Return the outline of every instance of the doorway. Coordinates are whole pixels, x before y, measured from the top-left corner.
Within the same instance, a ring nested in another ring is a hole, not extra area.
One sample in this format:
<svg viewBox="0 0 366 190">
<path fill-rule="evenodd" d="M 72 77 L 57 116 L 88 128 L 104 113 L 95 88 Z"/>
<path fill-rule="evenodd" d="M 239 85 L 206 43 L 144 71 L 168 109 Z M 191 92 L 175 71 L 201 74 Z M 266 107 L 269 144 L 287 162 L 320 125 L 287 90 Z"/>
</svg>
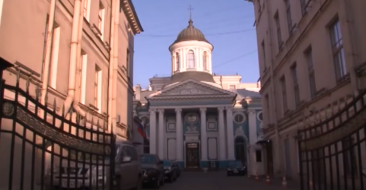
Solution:
<svg viewBox="0 0 366 190">
<path fill-rule="evenodd" d="M 189 168 L 198 168 L 199 166 L 199 144 L 197 143 L 187 143 L 186 146 L 186 167 Z"/>
<path fill-rule="evenodd" d="M 247 155 L 246 155 L 247 153 L 245 139 L 242 137 L 237 137 L 235 140 L 235 154 L 236 160 L 240 160 L 244 166 L 247 162 Z"/>
</svg>

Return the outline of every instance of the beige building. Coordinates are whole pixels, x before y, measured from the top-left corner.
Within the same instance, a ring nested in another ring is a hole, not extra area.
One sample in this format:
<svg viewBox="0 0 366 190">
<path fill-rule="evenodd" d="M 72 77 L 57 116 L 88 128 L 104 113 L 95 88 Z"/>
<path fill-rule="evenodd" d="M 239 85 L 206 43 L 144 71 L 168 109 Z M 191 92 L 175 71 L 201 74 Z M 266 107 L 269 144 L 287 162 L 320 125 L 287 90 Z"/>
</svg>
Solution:
<svg viewBox="0 0 366 190">
<path fill-rule="evenodd" d="M 366 86 L 364 74 L 364 69 L 366 65 L 366 39 L 365 14 L 366 1 L 328 0 L 248 0 L 254 4 L 255 16 L 261 84 L 262 107 L 264 115 L 264 136 L 269 140 L 267 155 L 267 174 L 283 175 L 296 180 L 300 179 L 299 171 L 306 176 L 306 167 L 300 164 L 299 157 L 303 151 L 299 150 L 297 141 L 299 131 L 329 118 L 350 102 L 352 97 L 359 94 Z M 362 147 L 359 152 L 352 156 L 355 160 L 351 161 L 347 152 L 335 153 L 333 161 L 333 168 L 341 168 L 338 172 L 330 170 L 330 159 L 320 158 L 327 166 L 325 167 L 327 180 L 330 180 L 330 175 L 340 174 L 341 178 L 347 175 L 351 177 L 346 171 L 359 175 L 359 171 L 366 171 L 365 163 L 362 164 L 357 155 L 365 156 L 365 143 L 358 143 Z M 344 144 L 341 138 L 333 138 L 332 143 L 340 143 L 339 151 L 345 151 Z M 352 161 L 358 165 L 357 169 L 349 169 Z M 345 161 L 341 164 L 335 164 L 335 157 Z M 313 161 L 312 166 L 315 174 L 316 165 Z M 323 146 L 324 150 L 333 149 Z M 324 131 L 319 131 L 320 135 Z M 360 135 L 361 140 L 364 135 Z"/>
<path fill-rule="evenodd" d="M 67 108 L 73 107 L 75 111 L 83 115 L 87 113 L 91 114 L 98 118 L 100 123 L 107 122 L 109 114 L 110 120 L 107 130 L 112 130 L 111 125 L 116 134 L 122 138 L 126 138 L 127 129 L 132 123 L 133 73 L 134 36 L 143 31 L 132 3 L 130 0 L 119 1 L 115 0 L 77 0 L 73 1 L 61 0 L 39 1 L 3 0 L 0 6 L 1 23 L 0 28 L 0 56 L 9 62 L 13 63 L 15 67 L 8 69 L 3 78 L 10 84 L 14 84 L 16 69 L 20 69 L 22 81 L 26 80 L 26 76 L 31 76 L 31 86 L 38 86 L 41 90 L 41 102 L 45 104 L 46 92 L 49 105 L 57 98 L 57 105 L 63 105 Z M 76 14 L 84 17 L 72 17 Z M 112 10 L 115 4 L 116 9 Z"/>
</svg>

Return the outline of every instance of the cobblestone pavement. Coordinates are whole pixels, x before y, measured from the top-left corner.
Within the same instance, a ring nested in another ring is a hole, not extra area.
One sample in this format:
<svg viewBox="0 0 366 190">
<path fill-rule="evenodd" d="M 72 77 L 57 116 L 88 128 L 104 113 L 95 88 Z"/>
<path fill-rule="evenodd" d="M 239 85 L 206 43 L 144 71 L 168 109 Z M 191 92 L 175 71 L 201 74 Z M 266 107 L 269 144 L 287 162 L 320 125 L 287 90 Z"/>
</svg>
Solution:
<svg viewBox="0 0 366 190">
<path fill-rule="evenodd" d="M 245 176 L 226 176 L 226 172 L 210 172 L 206 173 L 200 172 L 183 172 L 181 176 L 175 182 L 171 183 L 167 183 L 159 189 L 164 190 L 224 190 L 228 189 L 233 190 L 262 190 L 266 189 L 271 190 L 279 190 L 283 189 L 292 190 L 298 190 L 298 188 L 292 188 L 298 186 L 295 184 L 291 184 L 286 188 L 281 187 L 281 181 L 274 181 L 270 184 L 266 184 L 264 179 L 257 181 L 253 179 L 249 179 Z"/>
</svg>

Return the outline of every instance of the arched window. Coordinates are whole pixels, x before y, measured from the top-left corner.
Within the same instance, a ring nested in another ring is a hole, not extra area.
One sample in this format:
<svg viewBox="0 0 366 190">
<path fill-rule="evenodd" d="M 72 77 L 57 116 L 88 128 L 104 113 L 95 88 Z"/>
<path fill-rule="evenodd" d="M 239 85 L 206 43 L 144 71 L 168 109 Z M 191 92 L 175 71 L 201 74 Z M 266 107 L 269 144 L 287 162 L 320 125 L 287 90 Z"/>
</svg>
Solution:
<svg viewBox="0 0 366 190">
<path fill-rule="evenodd" d="M 246 144 L 245 141 L 243 137 L 237 137 L 235 140 L 235 154 L 236 160 L 238 160 L 242 161 L 243 164 L 245 164 L 247 159 L 246 150 L 247 152 L 246 148 Z"/>
<path fill-rule="evenodd" d="M 178 71 L 180 68 L 180 56 L 178 52 L 176 54 L 176 60 L 175 58 L 176 64 L 176 70 Z"/>
<path fill-rule="evenodd" d="M 203 69 L 206 70 L 207 70 L 207 64 L 208 58 L 206 50 L 203 54 Z"/>
<path fill-rule="evenodd" d="M 188 68 L 195 68 L 195 59 L 193 50 L 189 50 L 188 53 L 187 58 L 188 56 Z"/>
</svg>

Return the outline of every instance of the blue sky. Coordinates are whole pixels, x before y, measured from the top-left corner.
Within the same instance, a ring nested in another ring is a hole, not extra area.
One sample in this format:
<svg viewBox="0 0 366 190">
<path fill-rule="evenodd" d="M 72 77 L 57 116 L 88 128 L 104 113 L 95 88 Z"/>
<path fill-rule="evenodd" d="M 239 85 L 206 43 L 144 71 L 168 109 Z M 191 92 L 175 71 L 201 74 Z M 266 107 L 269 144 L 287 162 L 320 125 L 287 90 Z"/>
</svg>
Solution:
<svg viewBox="0 0 366 190">
<path fill-rule="evenodd" d="M 252 4 L 244 0 L 132 0 L 143 28 L 144 32 L 135 36 L 134 63 L 134 85 L 139 84 L 144 88 L 148 86 L 150 78 L 155 75 L 160 76 L 170 76 L 171 72 L 170 53 L 168 48 L 174 41 L 181 30 L 188 26 L 189 14 L 188 7 L 191 5 L 193 9 L 192 14 L 193 25 L 205 34 L 207 40 L 215 46 L 212 55 L 213 73 L 224 75 L 237 74 L 242 75 L 242 82 L 255 82 L 259 79 L 258 60 L 255 27 L 253 27 L 254 19 L 254 10 Z"/>
</svg>

